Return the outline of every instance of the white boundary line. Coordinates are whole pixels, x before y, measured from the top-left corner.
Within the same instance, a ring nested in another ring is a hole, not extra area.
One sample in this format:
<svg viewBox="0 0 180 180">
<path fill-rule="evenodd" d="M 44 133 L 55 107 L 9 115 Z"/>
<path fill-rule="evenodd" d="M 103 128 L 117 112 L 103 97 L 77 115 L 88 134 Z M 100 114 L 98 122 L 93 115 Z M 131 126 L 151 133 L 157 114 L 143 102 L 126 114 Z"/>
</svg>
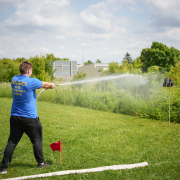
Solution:
<svg viewBox="0 0 180 180">
<path fill-rule="evenodd" d="M 97 172 L 109 170 L 115 170 L 126 169 L 130 169 L 140 167 L 148 166 L 148 163 L 147 162 L 143 162 L 141 163 L 136 164 L 122 165 L 117 165 L 101 167 L 94 168 L 88 169 L 73 170 L 69 170 L 54 172 L 50 173 L 40 174 L 28 176 L 16 177 L 17 178 L 1 179 L 4 180 L 21 180 L 35 178 L 45 177 L 56 176 L 72 174 L 78 173 L 76 174 L 82 173 L 93 172 Z"/>
</svg>

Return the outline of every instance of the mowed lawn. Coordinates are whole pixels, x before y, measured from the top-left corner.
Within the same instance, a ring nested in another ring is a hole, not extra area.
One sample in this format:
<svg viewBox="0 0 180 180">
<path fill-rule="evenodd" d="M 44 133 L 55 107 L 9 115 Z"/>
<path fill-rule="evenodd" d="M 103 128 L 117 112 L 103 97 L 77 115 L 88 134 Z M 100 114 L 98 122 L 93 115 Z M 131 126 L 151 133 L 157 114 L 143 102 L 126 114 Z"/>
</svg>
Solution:
<svg viewBox="0 0 180 180">
<path fill-rule="evenodd" d="M 59 171 L 83 169 L 91 168 L 114 165 L 133 164 L 135 163 L 148 162 L 149 166 L 126 170 L 112 170 L 93 173 L 75 174 L 59 176 L 55 176 L 46 178 L 37 178 L 42 180 L 51 179 L 58 179 L 62 180 L 77 179 L 93 179 L 101 180 L 108 179 L 135 180 L 140 179 L 142 180 L 171 179 L 175 180 L 180 179 L 180 124 L 171 124 L 170 129 L 168 122 L 159 121 L 148 119 L 144 119 L 137 117 L 118 114 L 71 106 L 60 105 L 60 104 L 38 101 L 38 114 L 43 127 L 43 143 L 44 157 L 46 161 L 52 163 L 52 165 L 42 169 L 38 169 L 33 153 L 33 149 L 28 137 L 24 134 L 21 140 L 17 146 L 14 153 L 13 159 L 8 169 L 8 173 L 4 175 L 0 175 L 0 179 L 39 174 Z M 9 121 L 12 98 L 0 98 L 0 151 L 3 151 L 7 143 L 9 132 Z M 54 142 L 58 142 L 61 139 L 62 147 L 62 165 L 60 166 L 58 150 L 53 153 L 49 145 Z M 4 156 L 0 154 L 0 162 Z"/>
</svg>

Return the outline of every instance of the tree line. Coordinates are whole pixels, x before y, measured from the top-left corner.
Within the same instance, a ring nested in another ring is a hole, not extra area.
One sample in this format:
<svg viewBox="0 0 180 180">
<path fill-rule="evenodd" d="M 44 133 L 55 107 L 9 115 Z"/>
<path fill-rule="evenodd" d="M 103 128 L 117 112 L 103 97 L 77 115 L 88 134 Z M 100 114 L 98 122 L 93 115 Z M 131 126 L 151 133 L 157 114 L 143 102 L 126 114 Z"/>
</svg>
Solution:
<svg viewBox="0 0 180 180">
<path fill-rule="evenodd" d="M 165 76 L 173 78 L 173 80 L 176 85 L 180 85 L 180 50 L 170 46 L 170 48 L 163 44 L 158 42 L 152 42 L 151 48 L 146 48 L 142 49 L 141 54 L 139 57 L 133 60 L 128 51 L 123 59 L 121 66 L 118 62 L 110 62 L 108 70 L 103 72 L 102 75 L 106 75 L 124 73 L 142 74 L 145 73 L 161 73 Z M 53 54 L 46 54 L 46 56 L 40 56 L 31 57 L 28 59 L 23 58 L 19 58 L 11 60 L 11 59 L 4 58 L 0 60 L 0 82 L 10 82 L 13 76 L 19 74 L 19 67 L 20 63 L 24 60 L 30 61 L 33 66 L 33 73 L 32 77 L 36 77 L 43 81 L 49 81 L 54 79 L 53 61 L 58 60 L 70 60 L 67 58 L 63 58 L 63 59 L 55 57 Z M 83 73 L 79 75 L 78 74 L 73 77 L 74 80 L 80 78 L 84 78 L 86 75 L 85 71 L 83 75 Z M 85 65 L 93 63 L 90 60 L 84 63 Z M 97 59 L 96 63 L 101 63 L 100 59 Z"/>
<path fill-rule="evenodd" d="M 112 62 L 109 64 L 109 68 L 106 72 L 105 70 L 102 75 L 116 74 L 123 73 L 141 74 L 146 73 L 160 73 L 166 77 L 171 77 L 176 85 L 179 86 L 180 84 L 180 50 L 177 49 L 173 47 L 170 47 L 170 48 L 163 44 L 158 42 L 152 42 L 152 46 L 150 48 L 146 48 L 141 51 L 141 55 L 137 58 L 133 60 L 132 59 L 129 53 L 127 52 L 123 60 L 121 65 L 118 64 L 118 62 Z"/>
<path fill-rule="evenodd" d="M 33 72 L 32 77 L 35 77 L 43 81 L 48 81 L 48 82 L 54 79 L 54 77 L 53 62 L 57 60 L 68 60 L 70 59 L 66 58 L 61 59 L 56 57 L 52 54 L 46 54 L 46 56 L 39 56 L 31 57 L 28 59 L 23 58 L 19 58 L 11 60 L 11 59 L 4 58 L 0 60 L 0 82 L 11 82 L 12 77 L 19 74 L 19 66 L 21 62 L 25 60 L 31 62 L 33 66 Z"/>
</svg>

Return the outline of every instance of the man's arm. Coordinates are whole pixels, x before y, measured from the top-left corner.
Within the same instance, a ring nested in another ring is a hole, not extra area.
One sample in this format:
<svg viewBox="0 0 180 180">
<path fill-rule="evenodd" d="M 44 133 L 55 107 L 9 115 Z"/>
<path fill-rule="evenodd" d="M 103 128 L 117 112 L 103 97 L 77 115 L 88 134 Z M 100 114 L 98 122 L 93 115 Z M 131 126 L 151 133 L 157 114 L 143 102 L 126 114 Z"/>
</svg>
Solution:
<svg viewBox="0 0 180 180">
<path fill-rule="evenodd" d="M 42 86 L 40 87 L 45 89 L 47 90 L 48 89 L 52 89 L 56 86 L 55 85 L 54 83 L 43 82 Z"/>
</svg>

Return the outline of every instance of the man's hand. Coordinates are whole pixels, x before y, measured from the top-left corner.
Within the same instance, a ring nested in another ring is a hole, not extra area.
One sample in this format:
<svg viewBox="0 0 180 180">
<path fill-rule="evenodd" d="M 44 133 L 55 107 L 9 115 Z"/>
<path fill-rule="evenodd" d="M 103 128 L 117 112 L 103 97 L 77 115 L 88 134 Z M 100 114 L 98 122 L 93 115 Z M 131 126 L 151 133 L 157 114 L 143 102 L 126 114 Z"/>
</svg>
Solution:
<svg viewBox="0 0 180 180">
<path fill-rule="evenodd" d="M 47 89 L 51 89 L 55 88 L 55 84 L 53 83 L 43 82 L 41 89 L 42 88 L 43 88 L 47 90 Z"/>
</svg>

